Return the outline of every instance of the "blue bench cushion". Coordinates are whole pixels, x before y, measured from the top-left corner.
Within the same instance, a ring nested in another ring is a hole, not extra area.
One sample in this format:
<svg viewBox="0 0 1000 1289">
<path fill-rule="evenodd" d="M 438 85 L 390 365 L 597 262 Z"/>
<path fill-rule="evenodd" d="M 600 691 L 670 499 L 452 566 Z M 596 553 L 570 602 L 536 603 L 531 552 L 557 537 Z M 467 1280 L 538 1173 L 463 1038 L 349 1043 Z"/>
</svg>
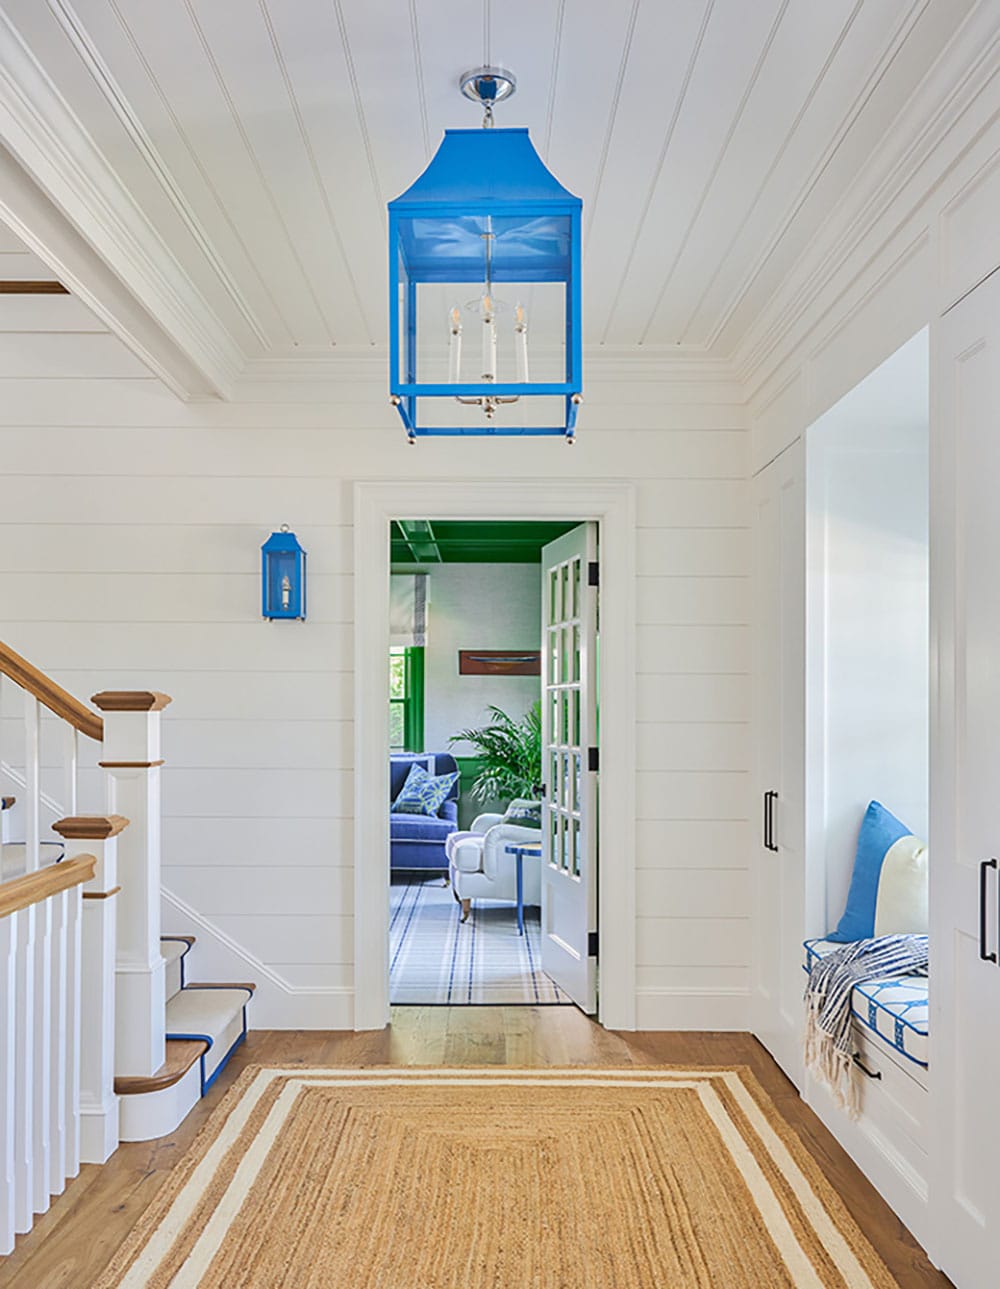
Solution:
<svg viewBox="0 0 1000 1289">
<path fill-rule="evenodd" d="M 928 977 L 922 973 L 856 985 L 852 995 L 852 1015 L 885 1044 L 911 1061 L 925 1068 L 928 1063 Z M 824 939 L 805 941 L 804 970 L 809 971 L 814 962 L 843 947 L 842 943 Z"/>
<path fill-rule="evenodd" d="M 424 815 L 405 813 L 390 813 L 390 836 L 392 840 L 422 840 L 443 842 L 455 829 L 455 821 L 450 818 L 437 818 Z"/>
</svg>

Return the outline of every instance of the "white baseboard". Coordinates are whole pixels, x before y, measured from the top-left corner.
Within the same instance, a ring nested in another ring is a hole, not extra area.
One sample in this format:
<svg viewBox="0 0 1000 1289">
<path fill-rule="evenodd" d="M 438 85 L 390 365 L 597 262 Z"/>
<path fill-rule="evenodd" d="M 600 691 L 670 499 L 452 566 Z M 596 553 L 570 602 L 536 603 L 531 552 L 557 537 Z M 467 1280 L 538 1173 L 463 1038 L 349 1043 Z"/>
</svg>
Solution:
<svg viewBox="0 0 1000 1289">
<path fill-rule="evenodd" d="M 354 992 L 348 987 L 294 987 L 179 897 L 162 888 L 162 921 L 165 934 L 191 934 L 197 941 L 186 962 L 187 980 L 249 982 L 256 983 L 257 990 L 247 1010 L 249 1029 L 287 1029 L 354 1030 Z"/>
<path fill-rule="evenodd" d="M 88 1164 L 104 1164 L 119 1146 L 119 1098 L 112 1095 L 106 1105 L 82 1103 L 80 1110 L 80 1162 Z"/>
<path fill-rule="evenodd" d="M 643 1030 L 743 1031 L 749 1030 L 750 994 L 749 989 L 715 990 L 638 988 L 636 1000 L 636 1029 Z"/>
</svg>

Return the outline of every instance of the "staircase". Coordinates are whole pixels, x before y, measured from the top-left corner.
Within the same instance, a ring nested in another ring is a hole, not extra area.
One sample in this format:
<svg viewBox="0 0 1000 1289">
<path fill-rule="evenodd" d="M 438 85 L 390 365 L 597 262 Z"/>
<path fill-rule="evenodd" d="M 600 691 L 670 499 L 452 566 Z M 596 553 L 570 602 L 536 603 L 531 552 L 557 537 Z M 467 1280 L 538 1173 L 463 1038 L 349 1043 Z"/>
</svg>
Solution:
<svg viewBox="0 0 1000 1289">
<path fill-rule="evenodd" d="M 6 645 L 0 642 L 0 709 L 3 733 L 0 778 L 17 792 L 0 797 L 0 1257 L 12 1250 L 16 1235 L 27 1231 L 83 1163 L 103 1164 L 122 1141 L 149 1140 L 172 1133 L 212 1085 L 247 1034 L 247 1008 L 256 987 L 249 983 L 197 983 L 188 979 L 188 955 L 197 953 L 193 936 L 161 936 L 160 715 L 171 698 L 154 690 L 103 691 L 84 705 Z M 96 767 L 80 779 L 79 739 L 96 744 Z M 81 782 L 90 788 L 98 814 L 81 809 Z"/>
<path fill-rule="evenodd" d="M 159 939 L 165 966 L 166 1024 L 164 1064 L 150 1076 L 117 1076 L 113 1087 L 119 1098 L 119 1136 L 121 1141 L 140 1141 L 171 1133 L 212 1086 L 237 1048 L 245 1041 L 247 1031 L 246 1008 L 256 988 L 255 984 L 187 983 L 187 958 L 196 942 L 196 937 L 165 935 Z"/>
</svg>

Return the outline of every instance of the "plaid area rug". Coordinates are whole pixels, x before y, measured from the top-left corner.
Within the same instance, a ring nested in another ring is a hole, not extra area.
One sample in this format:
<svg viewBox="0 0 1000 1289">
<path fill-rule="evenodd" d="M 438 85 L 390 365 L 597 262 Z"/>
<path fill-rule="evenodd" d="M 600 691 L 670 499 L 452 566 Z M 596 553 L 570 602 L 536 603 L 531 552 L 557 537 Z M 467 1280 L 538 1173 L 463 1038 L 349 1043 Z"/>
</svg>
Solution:
<svg viewBox="0 0 1000 1289">
<path fill-rule="evenodd" d="M 517 1005 L 570 1004 L 570 999 L 542 972 L 540 957 L 540 924 L 538 908 L 525 909 L 525 936 L 517 933 L 516 909 L 513 903 L 475 899 L 467 923 L 460 922 L 460 908 L 451 890 L 437 877 L 426 880 L 394 881 L 391 890 L 390 935 L 390 1001 L 394 1004 L 452 1005 L 461 1004 L 498 1004 Z"/>
</svg>

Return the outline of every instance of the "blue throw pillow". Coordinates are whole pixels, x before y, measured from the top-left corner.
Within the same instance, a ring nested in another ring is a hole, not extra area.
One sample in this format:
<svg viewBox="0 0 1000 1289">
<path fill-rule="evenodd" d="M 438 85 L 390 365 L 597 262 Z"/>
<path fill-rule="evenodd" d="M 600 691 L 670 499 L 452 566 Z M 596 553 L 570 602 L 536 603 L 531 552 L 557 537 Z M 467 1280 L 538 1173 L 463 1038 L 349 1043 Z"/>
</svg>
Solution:
<svg viewBox="0 0 1000 1289">
<path fill-rule="evenodd" d="M 460 771 L 434 777 L 422 766 L 415 763 L 411 768 L 401 791 L 391 806 L 391 813 L 407 813 L 437 817 L 440 809 L 458 780 Z"/>
<path fill-rule="evenodd" d="M 901 838 L 913 836 L 911 831 L 877 801 L 872 801 L 867 808 L 860 829 L 851 881 L 845 910 L 835 931 L 827 937 L 831 941 L 846 943 L 873 937 L 880 884 L 886 854 Z"/>
</svg>

